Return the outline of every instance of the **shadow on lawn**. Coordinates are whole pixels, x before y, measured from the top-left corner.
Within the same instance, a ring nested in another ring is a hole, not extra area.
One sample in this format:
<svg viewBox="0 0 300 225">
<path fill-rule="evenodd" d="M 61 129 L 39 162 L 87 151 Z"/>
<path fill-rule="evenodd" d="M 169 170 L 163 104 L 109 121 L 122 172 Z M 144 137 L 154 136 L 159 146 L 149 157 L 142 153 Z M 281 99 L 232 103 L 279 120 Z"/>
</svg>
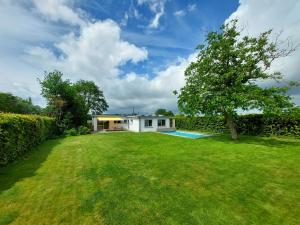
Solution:
<svg viewBox="0 0 300 225">
<path fill-rule="evenodd" d="M 214 140 L 226 143 L 237 144 L 249 144 L 265 146 L 270 147 L 280 147 L 278 148 L 285 147 L 290 147 L 294 146 L 295 147 L 300 145 L 300 140 L 293 138 L 289 137 L 285 139 L 282 137 L 270 137 L 250 136 L 240 136 L 238 140 L 232 140 L 228 133 L 228 136 L 224 135 L 212 137 Z"/>
<path fill-rule="evenodd" d="M 61 141 L 61 139 L 53 139 L 44 142 L 32 150 L 21 157 L 16 161 L 4 167 L 0 167 L 0 195 L 4 191 L 11 188 L 14 184 L 23 179 L 29 177 L 34 176 L 36 171 L 41 167 L 42 163 L 46 160 L 48 156 L 56 145 L 58 145 Z"/>
</svg>

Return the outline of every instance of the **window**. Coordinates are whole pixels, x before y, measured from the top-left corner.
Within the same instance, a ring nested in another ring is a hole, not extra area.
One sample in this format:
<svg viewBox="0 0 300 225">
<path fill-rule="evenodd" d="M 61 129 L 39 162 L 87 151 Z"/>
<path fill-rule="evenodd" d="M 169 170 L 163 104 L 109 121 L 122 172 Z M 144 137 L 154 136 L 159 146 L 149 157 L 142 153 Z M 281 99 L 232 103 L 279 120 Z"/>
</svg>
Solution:
<svg viewBox="0 0 300 225">
<path fill-rule="evenodd" d="M 120 121 L 114 121 L 114 124 L 120 124 L 122 122 Z"/>
<path fill-rule="evenodd" d="M 166 122 L 166 120 L 164 119 L 158 119 L 158 126 L 165 126 Z"/>
<path fill-rule="evenodd" d="M 152 127 L 152 120 L 145 120 L 145 127 Z"/>
</svg>

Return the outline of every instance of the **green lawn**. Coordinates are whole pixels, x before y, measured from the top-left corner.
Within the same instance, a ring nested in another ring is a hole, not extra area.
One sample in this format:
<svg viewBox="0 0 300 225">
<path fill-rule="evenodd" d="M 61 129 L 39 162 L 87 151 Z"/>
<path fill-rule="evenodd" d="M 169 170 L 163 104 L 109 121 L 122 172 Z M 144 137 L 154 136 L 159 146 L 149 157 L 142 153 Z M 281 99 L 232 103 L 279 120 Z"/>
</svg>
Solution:
<svg viewBox="0 0 300 225">
<path fill-rule="evenodd" d="M 92 224 L 185 224 L 189 225 L 196 224 L 265 224 L 291 225 L 300 224 L 300 141 L 292 138 L 264 138 L 244 137 L 236 142 L 221 136 L 194 140 L 153 133 L 120 133 L 122 132 L 72 137 L 47 141 L 23 158 L 5 168 L 0 168 L 0 224 L 40 225 L 73 224 L 87 225 Z"/>
</svg>

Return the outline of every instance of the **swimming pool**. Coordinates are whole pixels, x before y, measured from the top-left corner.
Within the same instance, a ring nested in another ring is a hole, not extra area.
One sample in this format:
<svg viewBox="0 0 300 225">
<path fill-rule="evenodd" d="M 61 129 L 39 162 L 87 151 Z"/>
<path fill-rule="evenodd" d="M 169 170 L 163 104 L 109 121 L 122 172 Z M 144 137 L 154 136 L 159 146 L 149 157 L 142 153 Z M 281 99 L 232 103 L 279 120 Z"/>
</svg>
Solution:
<svg viewBox="0 0 300 225">
<path fill-rule="evenodd" d="M 162 132 L 162 133 L 170 135 L 182 137 L 196 139 L 204 137 L 211 136 L 209 135 L 197 133 L 193 133 L 181 131 L 165 131 L 167 132 Z"/>
</svg>

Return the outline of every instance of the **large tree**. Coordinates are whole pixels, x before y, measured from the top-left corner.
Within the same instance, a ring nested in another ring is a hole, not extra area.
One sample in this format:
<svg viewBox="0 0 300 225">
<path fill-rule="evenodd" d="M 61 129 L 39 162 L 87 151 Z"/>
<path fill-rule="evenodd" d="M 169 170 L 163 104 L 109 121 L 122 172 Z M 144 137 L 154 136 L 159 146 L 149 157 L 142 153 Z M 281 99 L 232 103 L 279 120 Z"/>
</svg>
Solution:
<svg viewBox="0 0 300 225">
<path fill-rule="evenodd" d="M 174 113 L 171 111 L 165 110 L 167 109 L 160 108 L 156 110 L 155 115 L 157 116 L 161 115 L 168 116 L 174 116 Z"/>
<path fill-rule="evenodd" d="M 9 93 L 4 93 L 0 92 L 0 112 L 7 112 L 25 114 L 39 114 L 41 113 L 41 109 L 39 106 L 33 105 L 31 98 L 25 99 L 15 96 Z"/>
<path fill-rule="evenodd" d="M 101 114 L 108 109 L 108 105 L 103 94 L 103 91 L 92 81 L 79 80 L 79 81 L 74 84 L 75 89 L 79 95 L 83 98 L 87 108 L 89 109 L 92 114 Z"/>
<path fill-rule="evenodd" d="M 98 112 L 102 112 L 106 110 L 108 106 L 104 98 L 102 91 L 92 82 L 88 82 L 82 80 L 74 84 L 73 84 L 68 80 L 63 80 L 63 74 L 59 71 L 55 71 L 45 74 L 44 79 L 39 81 L 42 89 L 42 96 L 46 98 L 48 105 L 45 111 L 49 114 L 56 118 L 56 122 L 58 127 L 60 128 L 60 132 L 62 132 L 66 129 L 79 126 L 85 124 L 87 120 L 89 111 L 94 109 L 94 104 L 96 104 L 96 108 Z M 101 100 L 101 104 L 97 103 Z"/>
<path fill-rule="evenodd" d="M 292 107 L 291 99 L 287 94 L 289 87 L 296 84 L 292 82 L 285 86 L 281 85 L 270 87 L 263 87 L 258 84 L 259 81 L 270 79 L 280 81 L 283 77 L 282 73 L 271 71 L 270 66 L 275 59 L 289 55 L 295 48 L 290 45 L 284 49 L 279 49 L 277 39 L 270 41 L 271 30 L 262 33 L 257 37 L 241 36 L 241 32 L 237 27 L 237 20 L 234 20 L 221 27 L 220 31 L 216 32 L 209 32 L 206 38 L 206 44 L 197 46 L 199 53 L 196 61 L 190 64 L 185 72 L 186 85 L 180 90 L 178 98 L 178 105 L 180 110 L 185 113 L 191 115 L 199 114 L 212 115 L 223 115 L 232 137 L 234 140 L 238 138 L 237 130 L 235 120 L 238 110 L 246 110 L 257 109 L 266 113 L 278 113 L 284 108 Z"/>
</svg>

